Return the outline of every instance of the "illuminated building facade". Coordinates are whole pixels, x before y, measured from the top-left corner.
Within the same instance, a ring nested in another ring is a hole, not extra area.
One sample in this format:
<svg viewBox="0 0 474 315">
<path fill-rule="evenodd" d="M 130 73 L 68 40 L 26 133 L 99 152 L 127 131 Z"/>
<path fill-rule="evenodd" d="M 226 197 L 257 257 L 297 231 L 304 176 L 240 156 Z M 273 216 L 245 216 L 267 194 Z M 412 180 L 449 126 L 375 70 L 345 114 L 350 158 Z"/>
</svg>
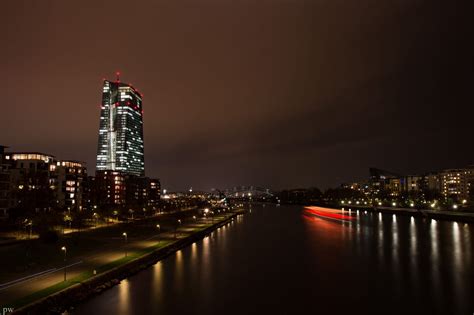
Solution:
<svg viewBox="0 0 474 315">
<path fill-rule="evenodd" d="M 139 176 L 144 176 L 145 171 L 144 157 L 143 124 L 142 95 L 135 88 L 128 84 L 123 83 L 117 78 L 115 82 L 104 80 L 100 119 L 97 161 L 97 171 L 110 171 Z"/>
<path fill-rule="evenodd" d="M 87 171 L 85 163 L 76 161 L 58 161 L 55 166 L 57 179 L 57 199 L 59 207 L 69 210 L 83 210 L 83 182 L 87 175 Z"/>
<path fill-rule="evenodd" d="M 159 204 L 160 198 L 160 183 L 159 179 L 153 179 L 146 177 L 127 176 L 126 181 L 126 202 L 127 206 L 148 211 L 149 210 L 156 210 Z"/>
<path fill-rule="evenodd" d="M 83 180 L 87 174 L 87 170 L 84 163 L 75 161 L 58 161 L 53 155 L 36 152 L 9 152 L 4 154 L 3 160 L 9 174 L 7 209 L 21 208 L 39 211 L 46 211 L 54 209 L 79 211 L 82 210 L 83 198 Z"/>
<path fill-rule="evenodd" d="M 49 210 L 57 205 L 57 201 L 55 198 L 57 186 L 56 163 L 55 157 L 51 155 L 37 152 L 14 152 L 5 154 L 5 161 L 10 165 L 9 169 L 10 175 L 10 189 L 9 208 L 23 208 L 38 211 L 45 211 Z"/>
<path fill-rule="evenodd" d="M 126 191 L 126 176 L 122 172 L 112 171 L 97 171 L 95 178 L 95 187 L 94 198 L 97 203 L 93 206 L 101 206 L 99 207 L 109 206 L 113 208 L 117 206 L 121 206 L 125 205 Z"/>
<path fill-rule="evenodd" d="M 456 201 L 460 201 L 469 199 L 472 180 L 474 173 L 474 169 L 467 168 L 463 169 L 451 169 L 445 170 L 440 173 L 441 191 L 442 195 L 447 199 L 451 199 Z"/>
<path fill-rule="evenodd" d="M 160 197 L 160 183 L 159 179 L 150 179 L 152 178 L 124 174 L 123 172 L 111 171 L 97 171 L 95 178 L 89 178 L 88 187 L 84 188 L 89 192 L 86 195 L 87 201 L 90 205 L 86 207 L 91 209 L 100 208 L 109 208 L 113 210 L 123 209 L 146 210 L 156 210 L 159 205 Z"/>
</svg>

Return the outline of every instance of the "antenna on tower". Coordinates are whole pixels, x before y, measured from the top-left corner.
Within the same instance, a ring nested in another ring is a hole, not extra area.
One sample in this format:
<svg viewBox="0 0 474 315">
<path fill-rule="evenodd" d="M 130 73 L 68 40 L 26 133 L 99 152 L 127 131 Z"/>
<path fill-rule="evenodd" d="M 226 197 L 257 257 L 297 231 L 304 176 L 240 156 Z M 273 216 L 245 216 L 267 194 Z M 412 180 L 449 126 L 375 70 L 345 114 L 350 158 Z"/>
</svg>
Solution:
<svg viewBox="0 0 474 315">
<path fill-rule="evenodd" d="M 116 73 L 116 78 L 117 82 L 120 82 L 120 73 L 118 70 Z"/>
</svg>

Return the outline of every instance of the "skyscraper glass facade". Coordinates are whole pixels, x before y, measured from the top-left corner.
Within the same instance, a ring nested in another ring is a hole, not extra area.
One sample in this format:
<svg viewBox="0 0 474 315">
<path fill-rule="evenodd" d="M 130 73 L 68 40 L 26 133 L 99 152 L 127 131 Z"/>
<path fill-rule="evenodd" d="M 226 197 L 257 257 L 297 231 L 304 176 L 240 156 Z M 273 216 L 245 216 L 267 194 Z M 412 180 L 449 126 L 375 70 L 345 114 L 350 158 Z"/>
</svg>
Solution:
<svg viewBox="0 0 474 315">
<path fill-rule="evenodd" d="M 143 130 L 143 121 L 142 98 L 141 94 L 132 86 L 118 81 L 112 81 L 104 80 L 100 120 L 97 160 L 97 171 L 111 170 L 139 176 L 144 176 L 144 153 Z"/>
</svg>

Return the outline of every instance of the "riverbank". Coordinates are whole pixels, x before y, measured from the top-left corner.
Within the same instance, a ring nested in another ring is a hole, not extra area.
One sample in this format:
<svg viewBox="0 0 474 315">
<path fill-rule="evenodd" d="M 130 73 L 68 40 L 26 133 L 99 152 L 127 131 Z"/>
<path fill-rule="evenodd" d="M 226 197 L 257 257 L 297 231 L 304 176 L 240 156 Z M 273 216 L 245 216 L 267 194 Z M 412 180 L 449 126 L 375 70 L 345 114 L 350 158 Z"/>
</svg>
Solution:
<svg viewBox="0 0 474 315">
<path fill-rule="evenodd" d="M 190 230 L 184 230 L 179 233 L 187 232 L 191 234 L 177 240 L 166 240 L 135 253 L 131 253 L 127 256 L 112 263 L 102 266 L 97 270 L 87 272 L 80 275 L 73 279 L 59 283 L 43 290 L 37 292 L 13 303 L 16 314 L 32 314 L 59 313 L 80 302 L 117 284 L 123 279 L 128 277 L 154 264 L 158 261 L 183 248 L 203 238 L 214 230 L 226 224 L 232 220 L 237 216 L 243 214 L 242 210 L 229 214 L 224 214 L 213 220 L 217 223 L 208 223 L 201 227 Z"/>
<path fill-rule="evenodd" d="M 345 207 L 331 206 L 332 208 L 343 209 L 347 210 L 350 209 L 354 209 L 363 210 L 369 212 L 379 212 L 383 213 L 401 215 L 405 215 L 417 217 L 421 217 L 439 220 L 443 220 L 465 222 L 470 223 L 474 222 L 474 213 L 469 212 L 449 211 L 438 210 L 418 209 L 408 208 L 386 207 L 370 207 L 364 206 L 352 205 L 349 207 Z"/>
</svg>

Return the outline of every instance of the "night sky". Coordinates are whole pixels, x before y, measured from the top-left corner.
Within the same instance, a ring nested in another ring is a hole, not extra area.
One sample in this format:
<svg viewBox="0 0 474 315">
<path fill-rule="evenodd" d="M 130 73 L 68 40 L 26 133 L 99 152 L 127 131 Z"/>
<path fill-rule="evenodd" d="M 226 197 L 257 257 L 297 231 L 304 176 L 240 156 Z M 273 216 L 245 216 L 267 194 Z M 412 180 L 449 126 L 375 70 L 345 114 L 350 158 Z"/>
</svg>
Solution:
<svg viewBox="0 0 474 315">
<path fill-rule="evenodd" d="M 253 184 L 277 189 L 314 186 L 323 188 L 367 178 L 369 167 L 379 167 L 407 174 L 474 164 L 473 128 L 473 57 L 470 12 L 461 1 L 388 1 L 348 0 L 344 1 L 254 0 L 168 0 L 164 1 L 5 1 L 1 9 L 0 142 L 15 151 L 28 150 L 54 154 L 60 158 L 86 161 L 91 175 L 95 171 L 102 78 L 113 78 L 118 69 L 122 74 L 122 81 L 131 83 L 144 94 L 144 119 L 146 175 L 161 178 L 163 187 L 170 189 L 211 189 Z"/>
</svg>

